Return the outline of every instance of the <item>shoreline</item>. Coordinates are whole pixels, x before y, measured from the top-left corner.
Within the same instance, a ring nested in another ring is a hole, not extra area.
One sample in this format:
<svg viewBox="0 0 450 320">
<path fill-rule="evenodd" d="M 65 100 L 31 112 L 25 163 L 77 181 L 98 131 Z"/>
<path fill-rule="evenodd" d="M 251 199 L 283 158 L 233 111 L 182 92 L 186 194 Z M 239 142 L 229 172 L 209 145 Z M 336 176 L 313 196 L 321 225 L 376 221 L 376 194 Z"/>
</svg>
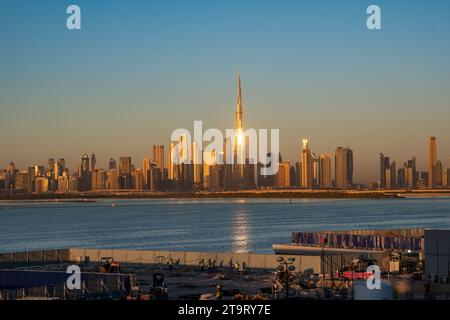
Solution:
<svg viewBox="0 0 450 320">
<path fill-rule="evenodd" d="M 241 191 L 205 192 L 141 192 L 125 191 L 103 192 L 66 193 L 62 194 L 53 193 L 43 194 L 0 194 L 0 201 L 11 201 L 30 200 L 76 202 L 93 202 L 97 199 L 391 199 L 414 198 L 431 198 L 450 197 L 450 190 L 418 190 L 410 191 L 398 190 L 386 191 L 382 190 L 378 191 L 360 191 L 350 190 L 348 191 L 322 190 L 243 190 Z"/>
<path fill-rule="evenodd" d="M 316 191 L 229 191 L 227 192 L 134 192 L 95 192 L 64 194 L 24 194 L 0 195 L 0 201 L 16 200 L 50 200 L 57 201 L 61 200 L 67 202 L 73 201 L 76 202 L 87 202 L 91 200 L 102 199 L 297 199 L 301 198 L 322 199 L 373 199 L 402 198 L 394 194 L 389 194 L 374 192 L 364 192 Z"/>
</svg>

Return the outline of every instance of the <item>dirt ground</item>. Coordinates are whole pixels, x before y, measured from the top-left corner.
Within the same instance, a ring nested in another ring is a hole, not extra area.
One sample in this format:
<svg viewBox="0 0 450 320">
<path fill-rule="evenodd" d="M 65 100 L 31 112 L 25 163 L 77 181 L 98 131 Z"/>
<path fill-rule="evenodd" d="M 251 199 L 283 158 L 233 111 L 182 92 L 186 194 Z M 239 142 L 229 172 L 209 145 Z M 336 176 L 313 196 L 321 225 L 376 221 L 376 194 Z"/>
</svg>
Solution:
<svg viewBox="0 0 450 320">
<path fill-rule="evenodd" d="M 280 282 L 275 272 L 267 270 L 235 270 L 227 267 L 221 268 L 214 268 L 201 270 L 200 267 L 188 266 L 172 266 L 162 265 L 121 265 L 121 273 L 128 274 L 135 274 L 142 295 L 149 295 L 153 281 L 153 275 L 158 273 L 164 275 L 168 298 L 175 299 L 199 300 L 204 294 L 203 298 L 215 299 L 217 286 L 221 287 L 222 299 L 226 300 L 238 297 L 246 299 L 277 299 L 285 297 L 284 283 Z M 407 300 L 411 299 L 418 300 L 429 299 L 450 300 L 450 284 L 440 284 L 432 283 L 423 279 L 416 279 L 410 274 L 405 275 L 391 275 L 389 279 L 394 290 L 394 299 Z M 289 295 L 291 298 L 306 299 L 353 299 L 350 293 L 351 282 L 342 284 L 340 280 L 319 280 L 314 283 L 315 285 L 309 288 L 301 287 L 298 280 L 290 283 Z M 62 271 L 68 267 L 64 264 L 51 265 L 28 267 L 24 269 L 33 270 Z M 81 267 L 82 272 L 99 272 L 99 265 L 92 263 Z M 321 288 L 323 284 L 327 289 Z"/>
</svg>

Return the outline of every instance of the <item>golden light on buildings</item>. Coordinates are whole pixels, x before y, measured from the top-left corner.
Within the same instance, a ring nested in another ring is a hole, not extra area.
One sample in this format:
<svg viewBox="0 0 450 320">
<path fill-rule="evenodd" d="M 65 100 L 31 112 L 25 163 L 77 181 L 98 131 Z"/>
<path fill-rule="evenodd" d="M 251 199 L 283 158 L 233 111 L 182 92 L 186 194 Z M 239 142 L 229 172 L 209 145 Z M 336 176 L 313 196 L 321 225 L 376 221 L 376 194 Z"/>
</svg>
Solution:
<svg viewBox="0 0 450 320">
<path fill-rule="evenodd" d="M 303 149 L 308 149 L 308 139 L 306 138 L 305 137 L 302 141 Z"/>
<path fill-rule="evenodd" d="M 242 145 L 244 142 L 244 136 L 242 130 L 238 130 L 237 135 L 237 141 L 238 145 Z"/>
</svg>

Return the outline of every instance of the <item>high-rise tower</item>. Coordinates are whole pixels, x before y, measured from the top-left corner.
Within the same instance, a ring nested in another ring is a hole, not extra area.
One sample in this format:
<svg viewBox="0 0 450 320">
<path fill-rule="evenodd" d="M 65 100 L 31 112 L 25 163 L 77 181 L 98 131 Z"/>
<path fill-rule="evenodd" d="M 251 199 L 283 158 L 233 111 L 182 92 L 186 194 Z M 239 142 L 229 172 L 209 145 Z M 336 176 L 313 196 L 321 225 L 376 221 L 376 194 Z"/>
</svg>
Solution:
<svg viewBox="0 0 450 320">
<path fill-rule="evenodd" d="M 380 174 L 379 186 L 381 189 L 385 189 L 387 184 L 386 174 L 386 170 L 390 167 L 390 158 L 383 155 L 385 154 L 381 153 L 380 154 L 379 162 L 380 168 L 379 176 Z"/>
<path fill-rule="evenodd" d="M 302 183 L 301 184 L 302 188 L 309 189 L 311 189 L 313 185 L 313 167 L 312 156 L 311 152 L 309 148 L 309 142 L 306 138 L 302 140 L 301 163 L 301 179 Z"/>
<path fill-rule="evenodd" d="M 434 137 L 430 137 L 429 140 L 428 161 L 428 187 L 431 189 L 436 187 L 436 171 L 437 153 L 436 138 Z"/>
<path fill-rule="evenodd" d="M 242 94 L 241 85 L 240 74 L 238 74 L 238 78 L 237 99 L 235 115 L 235 127 L 236 131 L 241 131 L 242 133 L 243 127 L 243 113 Z"/>
<path fill-rule="evenodd" d="M 90 164 L 90 160 L 88 154 L 84 154 L 81 159 L 80 171 L 79 173 L 81 180 L 80 191 L 87 191 L 91 190 L 91 183 Z"/>
<path fill-rule="evenodd" d="M 332 163 L 330 155 L 322 154 L 320 157 L 320 187 L 325 189 L 332 188 Z"/>
<path fill-rule="evenodd" d="M 117 169 L 116 160 L 112 158 L 110 158 L 109 163 L 109 170 L 116 169 Z"/>
<path fill-rule="evenodd" d="M 90 171 L 93 172 L 97 169 L 96 159 L 96 155 L 94 154 L 92 154 L 91 157 L 91 161 L 90 165 L 91 165 Z"/>
<path fill-rule="evenodd" d="M 337 147 L 335 154 L 335 180 L 336 188 L 344 190 L 352 188 L 353 182 L 353 151 L 349 148 Z"/>
<path fill-rule="evenodd" d="M 241 85 L 240 74 L 238 74 L 238 79 L 237 98 L 235 116 L 235 131 L 233 172 L 232 174 L 233 180 L 233 185 L 239 185 L 243 183 L 244 176 L 245 154 L 245 140 L 243 126 L 243 111 L 242 94 Z"/>
<path fill-rule="evenodd" d="M 163 170 L 165 166 L 164 159 L 164 145 L 153 145 L 152 156 L 152 160 L 156 166 L 156 167 L 161 169 L 161 171 Z"/>
</svg>

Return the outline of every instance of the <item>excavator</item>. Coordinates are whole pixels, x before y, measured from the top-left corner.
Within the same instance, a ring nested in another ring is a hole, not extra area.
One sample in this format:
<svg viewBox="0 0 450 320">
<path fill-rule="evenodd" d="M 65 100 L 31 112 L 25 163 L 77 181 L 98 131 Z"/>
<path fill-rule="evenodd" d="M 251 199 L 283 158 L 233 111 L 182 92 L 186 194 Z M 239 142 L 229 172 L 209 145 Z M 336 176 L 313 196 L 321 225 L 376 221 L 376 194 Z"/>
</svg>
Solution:
<svg viewBox="0 0 450 320">
<path fill-rule="evenodd" d="M 101 260 L 100 272 L 103 273 L 119 273 L 120 271 L 120 264 L 119 262 L 115 262 L 112 257 L 102 257 Z"/>
</svg>

